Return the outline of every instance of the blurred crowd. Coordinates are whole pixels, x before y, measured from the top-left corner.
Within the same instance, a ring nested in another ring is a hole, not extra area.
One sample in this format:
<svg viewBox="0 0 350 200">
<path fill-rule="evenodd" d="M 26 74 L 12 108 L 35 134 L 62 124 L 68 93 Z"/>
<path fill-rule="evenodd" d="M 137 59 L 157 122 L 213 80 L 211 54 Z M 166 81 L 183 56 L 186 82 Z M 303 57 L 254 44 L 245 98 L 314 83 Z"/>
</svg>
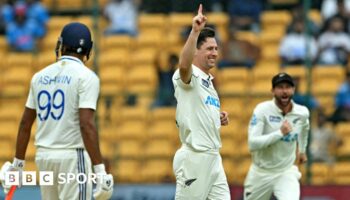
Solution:
<svg viewBox="0 0 350 200">
<path fill-rule="evenodd" d="M 0 34 L 5 34 L 8 43 L 11 50 L 15 51 L 24 52 L 28 52 L 36 50 L 37 44 L 39 40 L 45 36 L 46 32 L 46 26 L 49 19 L 49 14 L 47 10 L 41 3 L 39 0 L 7 0 L 0 0 L 0 10 L 1 14 L 0 21 Z"/>
</svg>

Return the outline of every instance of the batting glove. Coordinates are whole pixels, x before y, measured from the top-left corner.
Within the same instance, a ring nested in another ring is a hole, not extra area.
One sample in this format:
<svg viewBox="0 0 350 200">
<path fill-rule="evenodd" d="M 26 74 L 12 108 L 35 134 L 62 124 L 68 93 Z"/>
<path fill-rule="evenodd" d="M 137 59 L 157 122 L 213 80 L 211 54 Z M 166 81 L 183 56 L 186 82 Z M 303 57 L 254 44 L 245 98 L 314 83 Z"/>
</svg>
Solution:
<svg viewBox="0 0 350 200">
<path fill-rule="evenodd" d="M 93 195 L 96 200 L 106 200 L 111 198 L 113 191 L 113 186 L 114 184 L 113 177 L 111 174 L 107 174 L 105 170 L 105 166 L 104 164 L 94 165 L 94 171 L 97 176 L 96 181 L 96 187 L 94 192 Z"/>
<path fill-rule="evenodd" d="M 5 162 L 5 163 L 2 167 L 0 171 L 0 179 L 3 189 L 4 187 L 4 192 L 6 195 L 9 191 L 12 185 L 7 185 L 5 184 L 6 174 L 9 171 L 18 171 L 19 173 L 19 182 L 18 186 L 20 189 L 22 182 L 22 172 L 24 167 L 25 161 L 20 159 L 14 158 L 13 163 L 8 162 L 10 161 Z"/>
</svg>

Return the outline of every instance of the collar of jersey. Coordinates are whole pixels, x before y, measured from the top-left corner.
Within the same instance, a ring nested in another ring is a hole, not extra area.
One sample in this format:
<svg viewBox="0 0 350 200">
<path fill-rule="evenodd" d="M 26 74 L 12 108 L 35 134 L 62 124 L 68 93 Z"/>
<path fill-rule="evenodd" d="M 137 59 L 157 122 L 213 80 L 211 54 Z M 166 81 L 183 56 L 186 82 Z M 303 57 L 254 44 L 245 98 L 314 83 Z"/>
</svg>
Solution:
<svg viewBox="0 0 350 200">
<path fill-rule="evenodd" d="M 79 59 L 75 57 L 71 56 L 61 56 L 59 60 L 62 61 L 63 60 L 67 60 L 77 62 L 82 65 L 83 65 L 83 62 Z"/>
<path fill-rule="evenodd" d="M 204 72 L 198 67 L 193 64 L 192 63 L 193 73 L 195 76 L 200 76 L 202 78 L 207 80 L 208 79 L 208 75 L 210 78 L 209 80 L 215 79 L 214 78 L 209 72 L 209 75 L 207 74 Z"/>
</svg>

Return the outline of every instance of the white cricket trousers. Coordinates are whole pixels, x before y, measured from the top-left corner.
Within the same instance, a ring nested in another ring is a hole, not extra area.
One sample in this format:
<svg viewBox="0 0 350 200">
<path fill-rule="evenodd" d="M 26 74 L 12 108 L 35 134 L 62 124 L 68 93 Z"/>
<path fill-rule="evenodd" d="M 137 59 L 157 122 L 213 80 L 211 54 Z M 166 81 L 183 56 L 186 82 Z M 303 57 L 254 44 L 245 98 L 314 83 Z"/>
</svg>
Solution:
<svg viewBox="0 0 350 200">
<path fill-rule="evenodd" d="M 273 172 L 262 169 L 252 164 L 245 180 L 244 187 L 244 200 L 269 200 L 272 194 L 279 200 L 300 200 L 300 188 L 299 179 L 301 178 L 301 174 L 296 166 L 294 165 L 287 169 L 281 172 Z"/>
<path fill-rule="evenodd" d="M 176 189 L 175 200 L 230 200 L 230 193 L 226 177 L 222 163 L 222 160 L 219 151 L 197 152 L 194 151 L 188 147 L 182 146 L 176 153 L 174 157 L 173 164 L 173 168 L 176 179 Z"/>
<path fill-rule="evenodd" d="M 92 196 L 92 182 L 87 182 L 80 184 L 75 180 L 68 183 L 59 184 L 58 181 L 63 180 L 60 178 L 58 178 L 59 173 L 63 173 L 65 179 L 67 178 L 66 173 L 83 174 L 91 174 L 91 161 L 87 153 L 84 149 L 56 149 L 38 148 L 37 151 L 35 161 L 39 171 L 53 171 L 53 186 L 40 186 L 41 192 L 41 198 L 44 200 L 91 200 Z M 83 175 L 79 175 L 79 182 L 83 182 Z"/>
</svg>

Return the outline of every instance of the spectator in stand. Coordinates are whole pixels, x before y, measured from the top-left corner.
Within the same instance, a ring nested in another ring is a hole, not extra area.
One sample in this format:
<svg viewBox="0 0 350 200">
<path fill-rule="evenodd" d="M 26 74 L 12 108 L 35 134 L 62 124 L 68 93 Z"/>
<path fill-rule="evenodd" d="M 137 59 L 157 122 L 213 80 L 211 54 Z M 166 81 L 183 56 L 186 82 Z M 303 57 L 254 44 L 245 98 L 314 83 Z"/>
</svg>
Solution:
<svg viewBox="0 0 350 200">
<path fill-rule="evenodd" d="M 339 14 L 344 16 L 348 16 L 349 18 L 350 8 L 350 0 L 323 0 L 321 6 L 321 14 L 324 20 L 325 21 L 334 16 L 335 15 Z"/>
<path fill-rule="evenodd" d="M 0 0 L 0 35 L 4 35 L 6 32 L 6 27 L 7 23 L 9 23 L 13 18 L 13 10 L 11 4 L 10 5 L 9 1 L 4 0 Z"/>
<path fill-rule="evenodd" d="M 176 100 L 174 96 L 174 87 L 172 81 L 172 77 L 174 73 L 177 68 L 178 61 L 179 59 L 177 55 L 175 54 L 170 54 L 168 58 L 167 64 L 165 66 L 167 67 L 162 67 L 159 61 L 156 62 L 158 77 L 158 89 L 156 98 L 155 102 L 151 106 L 152 108 L 156 107 L 169 106 L 175 106 L 176 104 Z"/>
<path fill-rule="evenodd" d="M 20 2 L 15 4 L 14 10 L 15 12 L 15 21 L 8 24 L 6 28 L 6 35 L 8 43 L 10 46 L 11 50 L 23 52 L 27 52 L 35 50 L 36 48 L 37 39 L 43 37 L 45 33 L 44 33 L 42 28 L 37 24 L 35 20 L 29 19 L 26 17 L 27 11 L 27 7 L 24 3 Z"/>
<path fill-rule="evenodd" d="M 279 53 L 282 61 L 282 66 L 289 65 L 300 65 L 304 63 L 307 56 L 313 61 L 317 55 L 317 44 L 315 38 L 312 36 L 308 36 L 304 34 L 305 26 L 304 22 L 302 18 L 298 18 L 293 21 L 291 31 L 285 35 L 281 42 L 280 47 Z"/>
<path fill-rule="evenodd" d="M 42 30 L 45 34 L 47 30 L 47 23 L 49 19 L 49 15 L 47 9 L 41 4 L 40 0 L 26 0 L 27 8 L 27 15 L 28 19 L 32 19 L 36 21 L 39 27 L 43 29 L 44 30 Z"/>
<path fill-rule="evenodd" d="M 299 104 L 305 106 L 311 110 L 313 110 L 320 109 L 320 105 L 318 101 L 312 96 L 311 95 L 309 96 L 300 92 L 300 77 L 296 76 L 294 76 L 293 79 L 295 86 L 295 92 L 293 96 L 293 100 L 294 102 Z"/>
<path fill-rule="evenodd" d="M 1 9 L 1 14 L 6 24 L 6 25 L 14 21 L 15 20 L 15 16 L 14 5 L 19 1 L 13 0 L 0 0 L 1 1 L 3 2 L 3 7 Z"/>
<path fill-rule="evenodd" d="M 237 30 L 247 30 L 257 32 L 261 31 L 260 30 L 260 15 L 263 9 L 263 1 L 259 0 L 230 0 L 228 4 L 228 10 L 230 17 L 231 23 L 231 27 Z"/>
<path fill-rule="evenodd" d="M 250 42 L 245 40 L 241 40 L 236 37 L 233 29 L 231 29 L 229 34 L 228 41 L 222 44 L 223 45 L 222 52 L 222 57 L 218 64 L 219 69 L 220 68 L 231 67 L 240 66 L 244 66 L 250 68 L 252 68 L 260 57 L 260 47 Z"/>
<path fill-rule="evenodd" d="M 332 0 L 330 4 L 330 1 L 324 1 L 325 5 L 328 5 L 328 9 L 330 10 L 325 10 L 326 12 L 324 18 L 324 26 L 326 27 L 330 22 L 332 18 L 337 17 L 341 18 L 343 21 L 344 26 L 344 30 L 348 33 L 350 33 L 350 20 L 349 22 L 350 14 L 350 0 Z"/>
<path fill-rule="evenodd" d="M 108 4 L 105 6 L 104 10 L 104 14 L 105 18 L 109 21 L 109 26 L 105 31 L 105 35 L 124 34 L 132 36 L 136 36 L 138 31 L 137 30 L 138 5 L 138 1 L 136 0 L 110 0 Z"/>
<path fill-rule="evenodd" d="M 339 17 L 336 16 L 331 18 L 327 28 L 325 32 L 321 34 L 318 40 L 319 51 L 317 59 L 319 64 L 332 65 L 346 65 L 348 60 L 348 56 L 350 51 L 350 36 L 345 32 L 344 27 L 343 20 Z"/>
<path fill-rule="evenodd" d="M 310 151 L 314 162 L 325 162 L 331 165 L 335 162 L 335 157 L 333 153 L 332 155 L 332 149 L 334 149 L 342 144 L 341 140 L 331 128 L 326 124 L 327 120 L 327 116 L 324 114 L 322 110 L 319 110 L 317 114 L 317 122 L 315 127 L 313 127 L 311 132 L 312 136 L 312 141 L 310 147 Z"/>
<path fill-rule="evenodd" d="M 346 78 L 345 82 L 341 85 L 336 94 L 335 101 L 335 106 L 336 108 L 331 118 L 331 121 L 335 124 L 342 121 L 350 121 L 350 71 L 347 71 L 346 74 Z"/>
<path fill-rule="evenodd" d="M 306 15 L 302 5 L 298 5 L 294 7 L 293 8 L 291 11 L 292 21 L 287 27 L 286 33 L 294 32 L 294 29 L 295 21 L 302 20 L 303 20 L 304 26 L 304 30 L 308 25 L 310 33 L 310 34 L 314 36 L 314 37 L 318 36 L 320 29 L 320 24 L 318 24 L 313 21 L 309 18 L 307 20 L 307 26 L 305 25 L 304 20 Z"/>
</svg>

